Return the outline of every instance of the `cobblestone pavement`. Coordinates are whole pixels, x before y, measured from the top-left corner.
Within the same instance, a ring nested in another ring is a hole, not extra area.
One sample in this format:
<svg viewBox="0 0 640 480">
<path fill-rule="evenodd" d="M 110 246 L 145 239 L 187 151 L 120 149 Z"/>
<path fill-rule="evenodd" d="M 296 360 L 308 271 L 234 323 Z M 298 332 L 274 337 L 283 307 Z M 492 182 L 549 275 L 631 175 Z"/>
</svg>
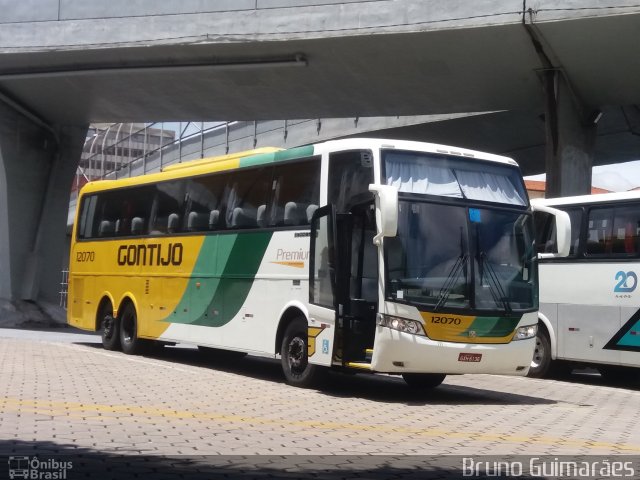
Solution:
<svg viewBox="0 0 640 480">
<path fill-rule="evenodd" d="M 193 348 L 166 347 L 150 356 L 136 357 L 102 350 L 96 335 L 17 330 L 0 330 L 0 455 L 60 455 L 98 452 L 102 455 L 274 455 L 385 455 L 397 458 L 407 455 L 640 455 L 640 393 L 639 389 L 602 385 L 599 376 L 585 376 L 575 382 L 481 375 L 449 376 L 440 388 L 427 392 L 412 392 L 399 377 L 334 374 L 323 390 L 305 390 L 284 385 L 278 361 L 248 357 L 230 362 L 206 359 Z"/>
</svg>

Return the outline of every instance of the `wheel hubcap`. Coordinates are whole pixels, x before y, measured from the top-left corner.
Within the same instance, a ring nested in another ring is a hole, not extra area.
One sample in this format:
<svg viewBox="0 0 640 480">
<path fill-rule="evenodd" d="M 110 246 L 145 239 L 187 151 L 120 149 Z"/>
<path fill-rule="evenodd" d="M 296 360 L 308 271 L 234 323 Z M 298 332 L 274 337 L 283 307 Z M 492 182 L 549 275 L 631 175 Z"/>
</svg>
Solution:
<svg viewBox="0 0 640 480">
<path fill-rule="evenodd" d="M 534 354 L 532 361 L 532 367 L 536 368 L 540 366 L 546 354 L 544 346 L 540 339 L 536 337 L 536 344 Z"/>
<path fill-rule="evenodd" d="M 107 315 L 108 316 L 105 316 L 102 323 L 104 335 L 105 338 L 109 339 L 112 337 L 113 333 L 113 320 L 111 316 Z"/>
<path fill-rule="evenodd" d="M 288 360 L 292 371 L 299 373 L 303 371 L 306 367 L 307 362 L 307 358 L 305 354 L 305 344 L 304 340 L 299 337 L 294 337 L 289 344 L 288 349 Z"/>
<path fill-rule="evenodd" d="M 123 318 L 122 326 L 123 332 L 124 333 L 123 338 L 125 342 L 129 343 L 132 341 L 133 335 L 133 321 L 131 317 L 127 317 Z"/>
</svg>

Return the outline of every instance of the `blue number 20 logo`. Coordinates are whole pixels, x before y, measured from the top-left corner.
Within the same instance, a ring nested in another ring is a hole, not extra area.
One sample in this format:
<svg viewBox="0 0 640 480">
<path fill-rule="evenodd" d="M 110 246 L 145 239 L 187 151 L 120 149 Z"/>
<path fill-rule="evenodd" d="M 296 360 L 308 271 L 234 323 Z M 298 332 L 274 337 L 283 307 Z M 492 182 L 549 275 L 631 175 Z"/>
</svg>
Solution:
<svg viewBox="0 0 640 480">
<path fill-rule="evenodd" d="M 637 276 L 634 272 L 630 271 L 625 273 L 624 271 L 620 271 L 616 273 L 615 279 L 619 281 L 614 288 L 614 293 L 627 293 L 632 292 L 636 289 L 638 282 Z"/>
</svg>

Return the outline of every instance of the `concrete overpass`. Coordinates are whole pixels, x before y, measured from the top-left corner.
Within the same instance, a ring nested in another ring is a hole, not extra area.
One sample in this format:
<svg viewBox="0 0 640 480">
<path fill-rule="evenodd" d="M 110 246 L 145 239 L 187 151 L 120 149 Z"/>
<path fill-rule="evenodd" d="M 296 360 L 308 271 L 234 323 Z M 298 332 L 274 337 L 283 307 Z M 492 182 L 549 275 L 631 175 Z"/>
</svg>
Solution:
<svg viewBox="0 0 640 480">
<path fill-rule="evenodd" d="M 640 73 L 640 60 L 636 53 L 640 21 L 640 6 L 629 0 L 484 0 L 479 2 L 419 0 L 187 0 L 162 2 L 123 0 L 96 3 L 77 0 L 0 0 L 0 277 L 0 299 L 52 300 L 55 296 L 66 212 L 66 195 L 89 121 L 271 119 L 441 114 L 506 110 L 523 119 L 517 125 L 536 125 L 544 131 L 549 186 L 553 194 L 587 191 L 593 161 L 597 122 L 602 111 L 621 111 L 628 138 L 637 134 Z M 527 147 L 509 121 L 516 148 Z M 457 143 L 469 142 L 468 131 L 459 131 Z"/>
</svg>

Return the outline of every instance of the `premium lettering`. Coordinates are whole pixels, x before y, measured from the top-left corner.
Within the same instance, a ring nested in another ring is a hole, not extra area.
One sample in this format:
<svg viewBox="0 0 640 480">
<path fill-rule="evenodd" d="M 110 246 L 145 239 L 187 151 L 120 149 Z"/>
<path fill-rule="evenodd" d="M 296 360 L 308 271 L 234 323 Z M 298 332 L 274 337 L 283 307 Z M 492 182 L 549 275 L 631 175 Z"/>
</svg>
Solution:
<svg viewBox="0 0 640 480">
<path fill-rule="evenodd" d="M 183 256 L 183 245 L 180 243 L 170 243 L 164 246 L 158 242 L 157 244 L 137 245 L 122 245 L 118 248 L 117 261 L 119 266 L 167 266 L 172 265 L 177 266 L 181 265 Z"/>
</svg>

